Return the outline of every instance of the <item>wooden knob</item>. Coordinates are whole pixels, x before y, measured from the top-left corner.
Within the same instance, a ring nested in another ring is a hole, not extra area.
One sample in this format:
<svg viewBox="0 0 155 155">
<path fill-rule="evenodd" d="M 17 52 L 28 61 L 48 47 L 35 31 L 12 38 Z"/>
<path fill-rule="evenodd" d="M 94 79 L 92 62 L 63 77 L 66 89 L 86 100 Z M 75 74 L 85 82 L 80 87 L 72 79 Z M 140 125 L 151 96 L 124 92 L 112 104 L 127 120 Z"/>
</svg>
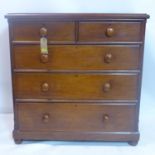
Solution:
<svg viewBox="0 0 155 155">
<path fill-rule="evenodd" d="M 111 53 L 107 53 L 104 58 L 104 60 L 106 63 L 110 63 L 112 61 L 112 57 L 113 57 Z"/>
<path fill-rule="evenodd" d="M 105 114 L 103 117 L 104 121 L 108 121 L 109 119 L 109 115 Z"/>
<path fill-rule="evenodd" d="M 41 54 L 40 57 L 41 62 L 43 63 L 47 63 L 48 61 L 48 54 Z"/>
<path fill-rule="evenodd" d="M 47 29 L 44 27 L 43 26 L 40 30 L 40 34 L 43 38 L 44 37 L 47 35 Z"/>
<path fill-rule="evenodd" d="M 106 33 L 107 37 L 112 37 L 114 34 L 114 29 L 110 27 L 106 29 Z"/>
<path fill-rule="evenodd" d="M 41 90 L 44 92 L 47 92 L 49 89 L 49 84 L 45 82 L 45 84 L 44 82 L 41 86 Z"/>
<path fill-rule="evenodd" d="M 111 87 L 111 84 L 108 82 L 106 82 L 103 87 L 103 91 L 106 92 L 110 91 Z"/>
<path fill-rule="evenodd" d="M 44 114 L 42 118 L 43 122 L 46 123 L 49 121 L 49 114 Z"/>
</svg>

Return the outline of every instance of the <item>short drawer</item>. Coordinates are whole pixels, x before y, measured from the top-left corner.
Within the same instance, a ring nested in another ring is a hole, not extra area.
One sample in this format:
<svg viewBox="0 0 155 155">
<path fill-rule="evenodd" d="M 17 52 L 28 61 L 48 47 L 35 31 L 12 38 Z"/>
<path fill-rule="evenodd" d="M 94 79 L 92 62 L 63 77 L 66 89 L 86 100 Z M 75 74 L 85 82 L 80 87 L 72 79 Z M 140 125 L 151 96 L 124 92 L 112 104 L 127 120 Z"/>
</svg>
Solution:
<svg viewBox="0 0 155 155">
<path fill-rule="evenodd" d="M 118 75 L 96 74 L 94 73 L 90 74 L 80 73 L 82 74 L 70 73 L 56 73 L 58 74 L 52 73 L 17 73 L 15 74 L 14 75 L 14 92 L 16 98 L 27 98 L 32 99 L 30 98 L 38 99 L 36 98 L 51 99 L 123 99 L 127 100 L 130 99 L 134 100 L 137 99 L 138 83 L 138 79 L 139 79 L 137 75 Z"/>
<path fill-rule="evenodd" d="M 135 123 L 135 113 L 136 111 L 134 106 L 130 105 L 131 106 L 125 105 L 113 105 L 89 104 L 85 104 L 81 103 L 77 104 L 60 103 L 54 104 L 56 103 L 18 103 L 17 105 L 16 103 L 18 119 L 18 124 L 19 130 L 24 131 L 57 131 L 61 131 L 88 132 L 131 132 L 136 130 Z"/>
<path fill-rule="evenodd" d="M 19 45 L 13 47 L 14 59 L 14 68 L 17 69 L 43 69 L 66 70 L 119 70 L 128 70 L 139 69 L 140 67 L 140 60 L 141 58 L 140 47 L 135 45 L 118 45 L 120 46 L 112 45 L 99 45 L 95 46 L 89 45 L 91 46 L 85 45 L 69 45 L 71 46 L 65 45 L 52 45 L 48 46 L 49 53 L 47 54 L 45 58 L 40 52 L 40 47 L 37 45 Z"/>
<path fill-rule="evenodd" d="M 141 23 L 139 22 L 81 22 L 79 26 L 79 41 L 90 42 L 133 42 L 140 41 L 142 40 L 141 35 Z"/>
<path fill-rule="evenodd" d="M 74 23 L 72 22 L 37 22 L 17 22 L 13 24 L 13 30 L 12 28 L 13 37 L 13 41 L 40 41 L 41 34 L 40 33 L 41 28 L 45 28 L 47 32 L 46 38 L 47 36 L 48 41 L 74 41 L 74 33 L 75 35 L 74 27 Z"/>
</svg>

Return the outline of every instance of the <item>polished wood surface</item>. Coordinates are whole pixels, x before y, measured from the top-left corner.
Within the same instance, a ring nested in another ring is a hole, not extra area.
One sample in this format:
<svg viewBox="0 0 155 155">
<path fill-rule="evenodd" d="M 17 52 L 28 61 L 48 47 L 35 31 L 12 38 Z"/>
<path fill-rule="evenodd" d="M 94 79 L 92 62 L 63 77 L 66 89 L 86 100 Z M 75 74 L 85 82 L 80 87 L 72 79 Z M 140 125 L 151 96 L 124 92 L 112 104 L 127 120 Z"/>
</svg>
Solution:
<svg viewBox="0 0 155 155">
<path fill-rule="evenodd" d="M 34 22 L 27 24 L 27 22 L 18 22 L 14 24 L 13 29 L 13 40 L 18 41 L 18 40 L 22 41 L 21 40 L 25 41 L 29 40 L 34 41 L 40 41 L 41 33 L 46 33 L 47 39 L 50 41 L 73 41 L 74 39 L 74 23 L 72 22 L 52 22 L 36 23 Z M 46 32 L 41 32 L 41 31 L 44 27 L 44 31 L 48 31 Z"/>
<path fill-rule="evenodd" d="M 87 132 L 91 132 L 95 131 L 100 132 L 132 132 L 136 130 L 134 117 L 135 117 L 135 106 L 131 105 L 130 106 L 122 105 L 113 105 L 89 104 L 84 104 L 82 103 L 78 104 L 66 103 L 67 104 L 61 103 L 34 103 L 18 103 L 17 107 L 18 111 L 19 121 L 19 129 L 22 131 L 57 131 L 61 130 L 62 131 L 70 131 L 70 132 L 74 131 L 81 132 L 79 131 Z"/>
<path fill-rule="evenodd" d="M 40 47 L 37 45 L 18 45 L 14 47 L 13 46 L 14 54 L 14 68 L 17 69 L 42 69 L 65 70 L 118 70 L 129 70 L 140 69 L 140 60 L 141 58 L 140 47 L 136 45 L 123 45 L 125 46 L 117 45 L 96 45 L 92 46 L 86 45 L 52 45 L 48 46 L 48 55 L 41 55 L 40 52 Z"/>
<path fill-rule="evenodd" d="M 42 21 L 46 20 L 50 21 L 54 20 L 55 21 L 72 20 L 74 21 L 77 20 L 102 20 L 100 21 L 107 20 L 121 20 L 119 19 L 128 20 L 134 20 L 138 21 L 141 20 L 145 20 L 150 17 L 148 14 L 142 14 L 130 13 L 124 14 L 126 13 L 121 14 L 117 13 L 118 14 L 114 13 L 8 13 L 8 14 L 4 16 L 11 21 L 30 21 L 35 19 L 35 21 Z"/>
<path fill-rule="evenodd" d="M 90 42 L 97 41 L 101 42 L 118 41 L 140 41 L 141 39 L 141 34 L 140 36 L 141 28 L 141 23 L 137 22 L 138 23 L 124 22 L 125 23 L 121 22 L 116 23 L 114 22 L 93 22 L 81 22 L 79 26 L 79 40 L 81 41 L 85 41 L 87 42 L 92 41 Z"/>
<path fill-rule="evenodd" d="M 132 100 L 136 100 L 137 98 L 138 89 L 137 85 L 139 79 L 137 75 L 118 75 L 86 74 L 71 74 L 58 73 L 60 74 L 37 73 L 33 74 L 29 73 L 16 73 L 14 76 L 14 85 L 15 97 L 18 98 L 34 98 L 45 99 L 43 98 L 50 99 L 118 99 L 118 100 L 122 99 L 127 100 L 131 99 Z"/>
<path fill-rule="evenodd" d="M 146 14 L 64 14 L 59 14 L 10 14 L 6 15 L 9 23 L 10 47 L 12 79 L 14 118 L 14 124 L 13 137 L 16 143 L 20 143 L 24 140 L 69 140 L 122 141 L 128 142 L 131 145 L 137 145 L 139 138 L 139 131 L 138 127 L 142 72 L 143 55 L 146 19 L 150 16 Z"/>
</svg>

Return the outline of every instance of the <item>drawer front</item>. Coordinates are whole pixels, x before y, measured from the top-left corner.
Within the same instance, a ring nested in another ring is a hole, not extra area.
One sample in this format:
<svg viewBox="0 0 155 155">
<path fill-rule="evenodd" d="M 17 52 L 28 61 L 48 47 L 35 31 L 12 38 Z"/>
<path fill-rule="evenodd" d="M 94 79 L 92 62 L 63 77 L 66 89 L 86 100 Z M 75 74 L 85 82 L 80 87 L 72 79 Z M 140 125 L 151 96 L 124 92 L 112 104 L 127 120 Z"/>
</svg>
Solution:
<svg viewBox="0 0 155 155">
<path fill-rule="evenodd" d="M 41 28 L 45 28 L 47 32 L 47 37 L 48 41 L 74 41 L 74 33 L 75 35 L 74 27 L 74 23 L 72 22 L 46 22 L 40 23 L 34 22 L 36 23 L 28 22 L 16 22 L 18 23 L 14 23 L 13 28 L 13 40 L 16 41 L 40 41 L 41 34 L 40 33 Z"/>
<path fill-rule="evenodd" d="M 84 45 L 80 46 L 66 45 L 52 45 L 48 47 L 49 52 L 48 56 L 43 59 L 43 58 L 40 52 L 40 47 L 37 45 L 30 45 L 26 46 L 22 45 L 17 45 L 19 46 L 14 46 L 13 51 L 14 49 L 14 68 L 19 69 L 44 69 L 65 70 L 107 70 L 111 69 L 112 70 L 116 70 L 139 69 L 140 59 L 140 51 L 139 46 L 122 46 L 108 45 L 102 46 L 104 45 L 92 46 Z"/>
<path fill-rule="evenodd" d="M 130 105 L 131 106 L 123 105 L 107 105 L 109 106 L 98 104 L 99 105 L 93 104 L 85 104 L 81 103 L 77 104 L 71 103 L 73 104 L 61 103 L 56 104 L 54 103 L 20 103 L 16 105 L 17 107 L 19 130 L 28 131 L 28 130 L 43 131 L 64 131 L 91 132 L 95 131 L 112 132 L 128 132 L 136 130 L 135 123 L 135 113 L 136 111 L 134 106 Z"/>
<path fill-rule="evenodd" d="M 56 99 L 134 99 L 132 100 L 137 99 L 137 96 L 138 76 L 134 75 L 118 75 L 88 74 L 60 73 L 56 74 L 52 73 L 51 74 L 45 73 L 16 73 L 14 76 L 14 87 L 15 97 L 18 98 L 33 98 Z"/>
<path fill-rule="evenodd" d="M 79 41 L 92 42 L 103 42 L 101 41 L 110 42 L 131 41 L 131 42 L 143 40 L 141 38 L 141 23 L 139 22 L 133 22 L 135 23 L 129 22 L 81 22 L 79 26 Z"/>
</svg>

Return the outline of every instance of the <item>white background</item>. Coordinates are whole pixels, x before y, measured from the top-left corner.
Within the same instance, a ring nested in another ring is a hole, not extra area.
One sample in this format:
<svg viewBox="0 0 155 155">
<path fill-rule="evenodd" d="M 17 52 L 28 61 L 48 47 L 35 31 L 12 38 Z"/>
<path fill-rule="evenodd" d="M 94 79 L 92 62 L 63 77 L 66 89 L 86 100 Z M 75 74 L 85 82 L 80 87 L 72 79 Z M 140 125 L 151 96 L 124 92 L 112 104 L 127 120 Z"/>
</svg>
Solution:
<svg viewBox="0 0 155 155">
<path fill-rule="evenodd" d="M 44 154 L 49 155 L 56 155 L 60 154 L 67 155 L 87 155 L 85 154 L 94 155 L 125 155 L 155 155 L 155 108 L 154 104 L 155 98 L 155 93 L 154 89 L 155 83 L 155 51 L 154 53 L 155 45 L 155 0 L 24 0 L 0 0 L 0 154 L 11 155 L 33 155 L 35 154 L 40 155 Z M 125 143 L 106 143 L 102 142 L 98 143 L 92 142 L 57 142 L 53 141 L 35 142 L 24 142 L 24 144 L 19 145 L 15 145 L 13 141 L 12 135 L 13 125 L 13 114 L 1 114 L 4 113 L 9 113 L 13 111 L 12 108 L 11 80 L 10 71 L 9 39 L 8 36 L 8 26 L 7 21 L 4 17 L 5 14 L 10 13 L 32 13 L 45 13 L 50 12 L 73 13 L 98 13 L 147 13 L 152 17 L 147 21 L 145 46 L 144 63 L 143 80 L 141 101 L 140 120 L 140 125 L 139 125 L 141 137 L 139 143 L 137 147 L 133 147 L 129 146 Z"/>
<path fill-rule="evenodd" d="M 71 13 L 79 13 L 77 12 L 84 13 L 124 13 L 145 13 L 149 14 L 151 18 L 148 20 L 146 30 L 145 48 L 144 61 L 143 79 L 142 92 L 142 99 L 144 95 L 149 99 L 145 102 L 141 102 L 146 106 L 150 106 L 149 100 L 155 100 L 155 93 L 154 89 L 155 83 L 155 51 L 154 53 L 155 45 L 155 1 L 153 0 L 24 0 L 0 0 L 0 113 L 5 113 L 12 112 L 12 98 L 11 87 L 10 64 L 9 45 L 8 30 L 8 26 L 7 21 L 4 17 L 5 14 L 10 13 L 38 13 L 57 12 L 66 13 L 64 12 Z"/>
</svg>

